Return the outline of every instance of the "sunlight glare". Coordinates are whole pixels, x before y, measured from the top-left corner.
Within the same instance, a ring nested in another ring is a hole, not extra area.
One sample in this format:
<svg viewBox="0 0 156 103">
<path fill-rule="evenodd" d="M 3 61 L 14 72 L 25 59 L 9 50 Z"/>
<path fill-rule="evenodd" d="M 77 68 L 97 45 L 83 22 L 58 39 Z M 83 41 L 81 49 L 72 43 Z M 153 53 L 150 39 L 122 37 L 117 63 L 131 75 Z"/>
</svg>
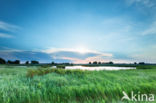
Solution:
<svg viewBox="0 0 156 103">
<path fill-rule="evenodd" d="M 89 52 L 89 50 L 83 47 L 80 47 L 76 49 L 77 52 L 81 54 L 85 54 L 85 53 Z"/>
</svg>

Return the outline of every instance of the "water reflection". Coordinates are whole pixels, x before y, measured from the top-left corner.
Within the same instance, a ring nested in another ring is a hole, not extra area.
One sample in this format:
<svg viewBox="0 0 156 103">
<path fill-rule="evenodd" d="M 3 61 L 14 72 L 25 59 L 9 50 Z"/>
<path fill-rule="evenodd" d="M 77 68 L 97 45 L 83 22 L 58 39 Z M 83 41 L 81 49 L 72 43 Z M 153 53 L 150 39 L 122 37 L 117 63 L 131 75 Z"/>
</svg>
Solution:
<svg viewBox="0 0 156 103">
<path fill-rule="evenodd" d="M 66 66 L 65 69 L 75 69 L 88 70 L 123 70 L 132 69 L 136 69 L 136 67 L 120 67 L 106 66 L 101 66 L 93 67 L 79 66 Z"/>
</svg>

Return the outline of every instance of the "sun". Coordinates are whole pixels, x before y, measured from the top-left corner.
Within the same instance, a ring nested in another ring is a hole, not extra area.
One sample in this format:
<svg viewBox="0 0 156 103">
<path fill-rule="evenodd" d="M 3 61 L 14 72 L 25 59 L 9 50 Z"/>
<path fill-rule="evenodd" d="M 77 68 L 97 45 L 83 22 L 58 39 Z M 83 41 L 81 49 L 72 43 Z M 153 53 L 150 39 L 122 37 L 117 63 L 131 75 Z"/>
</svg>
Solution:
<svg viewBox="0 0 156 103">
<path fill-rule="evenodd" d="M 80 47 L 76 49 L 77 52 L 81 54 L 84 54 L 90 51 L 88 49 L 83 47 Z"/>
</svg>

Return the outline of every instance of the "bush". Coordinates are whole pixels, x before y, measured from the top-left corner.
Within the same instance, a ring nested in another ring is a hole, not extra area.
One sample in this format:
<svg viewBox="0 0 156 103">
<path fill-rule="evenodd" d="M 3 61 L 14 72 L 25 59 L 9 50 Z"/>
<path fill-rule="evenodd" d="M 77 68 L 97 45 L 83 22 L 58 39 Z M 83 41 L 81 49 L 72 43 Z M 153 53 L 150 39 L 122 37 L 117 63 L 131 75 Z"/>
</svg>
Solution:
<svg viewBox="0 0 156 103">
<path fill-rule="evenodd" d="M 57 65 L 56 67 L 58 68 L 65 69 L 65 65 Z"/>
</svg>

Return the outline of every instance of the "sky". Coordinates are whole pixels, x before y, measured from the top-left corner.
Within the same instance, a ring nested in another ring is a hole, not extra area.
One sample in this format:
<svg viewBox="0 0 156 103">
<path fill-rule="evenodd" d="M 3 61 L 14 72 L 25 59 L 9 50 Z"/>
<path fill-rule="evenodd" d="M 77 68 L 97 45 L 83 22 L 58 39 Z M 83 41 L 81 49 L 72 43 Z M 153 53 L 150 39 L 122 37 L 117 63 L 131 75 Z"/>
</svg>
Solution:
<svg viewBox="0 0 156 103">
<path fill-rule="evenodd" d="M 18 59 L 22 61 L 31 60 L 38 60 L 41 62 L 49 62 L 53 61 L 58 62 L 86 63 L 93 61 L 98 61 L 105 62 L 112 61 L 118 63 L 126 63 L 141 62 L 156 63 L 156 13 L 155 15 L 156 7 L 156 0 L 0 0 L 0 57 L 9 60 L 14 60 Z"/>
</svg>

